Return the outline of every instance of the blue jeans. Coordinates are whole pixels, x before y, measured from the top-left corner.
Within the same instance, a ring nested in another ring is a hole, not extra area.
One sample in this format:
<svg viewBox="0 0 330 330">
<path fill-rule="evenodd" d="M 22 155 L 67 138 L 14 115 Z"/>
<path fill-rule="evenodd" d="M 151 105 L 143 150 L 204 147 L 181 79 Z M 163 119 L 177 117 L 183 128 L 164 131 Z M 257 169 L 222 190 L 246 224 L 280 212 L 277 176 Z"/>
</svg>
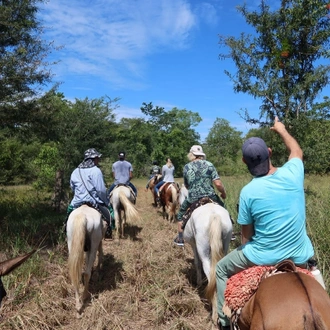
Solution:
<svg viewBox="0 0 330 330">
<path fill-rule="evenodd" d="M 117 185 L 113 183 L 108 189 L 107 192 L 107 196 L 109 196 L 112 191 L 116 186 Z M 137 197 L 137 190 L 135 186 L 130 182 L 129 181 L 128 186 L 130 186 L 131 187 L 136 197 Z"/>
<path fill-rule="evenodd" d="M 157 184 L 154 189 L 155 192 L 158 196 L 159 189 L 164 183 L 165 185 L 165 181 L 161 181 L 158 183 Z"/>
</svg>

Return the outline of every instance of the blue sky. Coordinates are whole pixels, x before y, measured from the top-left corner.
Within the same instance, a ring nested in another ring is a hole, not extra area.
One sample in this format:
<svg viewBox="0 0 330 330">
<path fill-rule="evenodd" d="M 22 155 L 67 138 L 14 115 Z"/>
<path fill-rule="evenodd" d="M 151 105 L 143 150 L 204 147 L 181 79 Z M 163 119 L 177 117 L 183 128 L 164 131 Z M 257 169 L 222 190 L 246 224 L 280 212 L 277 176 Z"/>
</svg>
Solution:
<svg viewBox="0 0 330 330">
<path fill-rule="evenodd" d="M 61 61 L 51 69 L 55 75 L 54 81 L 61 82 L 59 89 L 67 99 L 82 98 L 98 98 L 106 95 L 113 99 L 119 97 L 119 108 L 114 111 L 118 120 L 123 117 L 143 117 L 140 108 L 144 102 L 163 107 L 168 110 L 174 107 L 199 113 L 203 120 L 196 129 L 204 140 L 217 117 L 228 120 L 231 126 L 245 133 L 252 127 L 240 118 L 238 111 L 246 108 L 250 114 L 258 114 L 259 101 L 249 96 L 234 93 L 229 79 L 224 73 L 225 69 L 235 73 L 235 68 L 229 58 L 223 61 L 218 58 L 219 53 L 226 51 L 218 46 L 219 35 L 236 35 L 247 31 L 248 27 L 236 8 L 243 0 L 71 0 L 51 0 L 42 6 L 40 17 L 46 29 L 44 37 L 48 40 L 54 40 L 55 44 L 63 47 L 58 51 L 52 53 L 50 59 Z M 247 3 L 253 7 L 261 2 L 252 0 Z"/>
</svg>

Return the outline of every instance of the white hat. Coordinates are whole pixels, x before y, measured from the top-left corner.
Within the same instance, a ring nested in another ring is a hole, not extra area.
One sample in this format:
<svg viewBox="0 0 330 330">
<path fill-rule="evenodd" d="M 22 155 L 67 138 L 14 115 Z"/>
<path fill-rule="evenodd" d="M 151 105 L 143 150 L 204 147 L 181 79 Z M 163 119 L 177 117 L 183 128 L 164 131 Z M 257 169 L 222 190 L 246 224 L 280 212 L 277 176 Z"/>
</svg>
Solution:
<svg viewBox="0 0 330 330">
<path fill-rule="evenodd" d="M 191 147 L 190 152 L 191 153 L 196 156 L 204 156 L 205 158 L 205 153 L 203 153 L 203 150 L 201 146 L 199 145 L 195 145 Z"/>
</svg>

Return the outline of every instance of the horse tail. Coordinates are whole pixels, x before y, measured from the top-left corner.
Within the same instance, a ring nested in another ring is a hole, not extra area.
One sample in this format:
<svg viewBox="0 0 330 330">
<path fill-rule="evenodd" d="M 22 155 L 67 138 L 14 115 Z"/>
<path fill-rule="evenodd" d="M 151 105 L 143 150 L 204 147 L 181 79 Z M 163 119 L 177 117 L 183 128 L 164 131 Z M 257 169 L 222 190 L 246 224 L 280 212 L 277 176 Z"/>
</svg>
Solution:
<svg viewBox="0 0 330 330">
<path fill-rule="evenodd" d="M 178 195 L 176 187 L 173 185 L 175 184 L 171 185 L 172 198 L 171 213 L 174 217 L 175 215 L 178 203 Z"/>
<path fill-rule="evenodd" d="M 84 260 L 84 247 L 86 232 L 86 228 L 87 220 L 84 214 L 78 214 L 73 220 L 72 233 L 71 246 L 69 255 L 68 259 L 68 263 L 69 275 L 72 283 L 75 288 L 79 287 L 80 279 L 81 279 L 82 271 Z"/>
<path fill-rule="evenodd" d="M 210 267 L 210 276 L 205 292 L 206 298 L 214 304 L 213 300 L 215 296 L 216 288 L 216 265 L 219 260 L 224 256 L 222 239 L 222 235 L 221 218 L 219 214 L 210 215 L 209 235 L 211 264 Z"/>
<path fill-rule="evenodd" d="M 137 210 L 135 205 L 129 200 L 124 191 L 120 190 L 118 195 L 119 197 L 120 202 L 124 208 L 126 217 L 128 221 L 133 220 L 135 220 L 139 218 L 139 214 Z"/>
</svg>

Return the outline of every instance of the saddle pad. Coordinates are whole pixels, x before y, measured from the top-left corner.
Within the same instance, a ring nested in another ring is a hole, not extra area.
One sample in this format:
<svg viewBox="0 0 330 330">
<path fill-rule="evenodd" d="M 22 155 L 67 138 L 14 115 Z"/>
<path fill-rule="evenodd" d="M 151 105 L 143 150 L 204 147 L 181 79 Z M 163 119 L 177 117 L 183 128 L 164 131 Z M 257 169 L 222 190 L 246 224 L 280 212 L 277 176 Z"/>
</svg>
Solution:
<svg viewBox="0 0 330 330">
<path fill-rule="evenodd" d="M 182 217 L 182 229 L 184 229 L 193 211 L 199 207 L 208 203 L 211 203 L 218 204 L 211 199 L 212 198 L 207 197 L 203 197 L 189 206 L 186 212 Z"/>
<path fill-rule="evenodd" d="M 265 278 L 279 272 L 289 272 L 296 271 L 304 273 L 313 276 L 307 269 L 303 269 L 297 266 L 293 269 L 290 267 L 283 267 L 283 265 L 287 265 L 289 263 L 286 261 L 274 266 L 257 266 L 251 267 L 236 274 L 229 278 L 227 282 L 226 289 L 224 294 L 225 298 L 225 304 L 223 308 L 224 313 L 229 317 L 236 312 L 245 305 L 245 304 L 257 290 L 261 281 Z M 284 269 L 289 268 L 288 271 Z"/>
</svg>

